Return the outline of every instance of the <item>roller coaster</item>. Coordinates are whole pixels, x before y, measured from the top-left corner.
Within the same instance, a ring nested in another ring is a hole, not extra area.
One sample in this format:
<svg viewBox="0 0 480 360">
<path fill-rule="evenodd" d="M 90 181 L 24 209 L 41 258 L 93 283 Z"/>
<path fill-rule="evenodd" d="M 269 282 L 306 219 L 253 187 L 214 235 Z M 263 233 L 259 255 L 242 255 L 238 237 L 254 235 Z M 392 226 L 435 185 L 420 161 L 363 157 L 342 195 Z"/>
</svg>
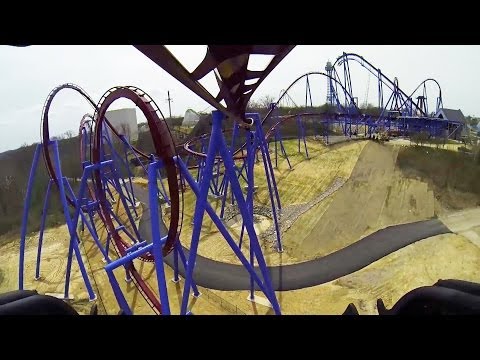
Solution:
<svg viewBox="0 0 480 360">
<path fill-rule="evenodd" d="M 370 138 L 381 129 L 407 136 L 418 131 L 427 131 L 430 136 L 451 136 L 465 124 L 429 116 L 425 83 L 433 82 L 439 87 L 436 110 L 442 107 L 441 87 L 435 79 L 426 79 L 408 96 L 400 87 L 397 79 L 392 80 L 358 54 L 343 53 L 326 72 L 310 72 L 297 78 L 280 95 L 264 115 L 246 112 L 248 101 L 258 86 L 280 61 L 292 50 L 292 46 L 210 46 L 206 56 L 193 72 L 187 71 L 164 46 L 136 46 L 139 50 L 216 109 L 212 112 L 210 133 L 190 136 L 184 143 L 176 144 L 160 109 L 147 93 L 133 86 L 119 86 L 108 89 L 97 103 L 79 86 L 65 83 L 52 90 L 44 105 L 41 118 L 42 129 L 41 140 L 35 151 L 25 201 L 20 246 L 19 289 L 24 291 L 25 245 L 31 192 L 41 153 L 50 178 L 42 214 L 35 278 L 40 278 L 41 250 L 51 185 L 58 188 L 64 216 L 70 234 L 64 297 L 68 300 L 71 268 L 74 254 L 91 301 L 96 297 L 81 256 L 78 228 L 87 229 L 106 263 L 104 267 L 120 309 L 125 314 L 133 314 L 114 270 L 124 267 L 125 281 L 133 283 L 156 314 L 171 314 L 164 267 L 164 262 L 174 269 L 174 281 L 179 281 L 181 272 L 184 278 L 180 315 L 192 314 L 188 307 L 190 293 L 197 297 L 201 295 L 194 277 L 195 268 L 203 259 L 198 254 L 198 245 L 205 211 L 241 263 L 245 284 L 235 288 L 249 289 L 251 302 L 255 300 L 255 291 L 262 291 L 276 314 L 282 313 L 274 290 L 288 289 L 280 284 L 266 264 L 259 238 L 253 225 L 255 184 L 254 165 L 262 163 L 268 191 L 269 209 L 275 230 L 275 250 L 283 252 L 280 227 L 282 208 L 274 171 L 279 157 L 285 158 L 292 169 L 283 141 L 292 137 L 298 139 L 298 151 L 309 157 L 306 138 L 312 136 L 328 143 L 331 135 L 342 135 L 345 139 Z M 93 115 L 85 114 L 79 124 L 79 153 L 83 174 L 76 194 L 62 172 L 58 141 L 51 138 L 49 131 L 49 111 L 54 97 L 63 89 L 70 89 L 81 95 L 92 107 Z M 118 99 L 128 99 L 138 107 L 146 118 L 155 151 L 149 155 L 129 143 L 125 136 L 115 129 L 107 118 L 107 110 Z M 379 115 L 366 114 L 358 107 L 352 85 L 351 62 L 358 63 L 377 79 Z M 184 194 L 191 190 L 196 198 L 191 239 L 181 239 L 184 211 Z M 319 104 L 312 102 L 311 82 L 318 78 L 325 79 L 330 108 L 324 112 L 315 111 Z M 225 208 L 229 204 L 242 218 L 241 235 L 237 243 L 225 225 Z M 282 114 L 282 106 L 292 104 L 291 89 L 299 85 L 305 80 L 305 106 L 294 108 L 295 114 Z M 262 72 L 247 70 L 248 57 L 253 54 L 266 54 L 274 56 Z M 156 289 L 152 287 L 137 269 L 138 261 L 153 263 L 156 273 Z M 213 97 L 198 81 L 213 70 L 219 85 L 219 93 Z M 135 182 L 135 177 L 148 178 L 148 191 L 142 190 Z M 241 251 L 247 237 L 249 241 L 248 257 Z M 219 200 L 221 204 L 220 215 L 211 205 Z M 99 237 L 99 226 L 106 229 L 107 237 Z M 222 128 L 228 120 L 232 124 L 231 130 Z M 423 92 L 414 103 L 413 96 L 419 91 Z M 142 221 L 148 214 L 149 222 Z M 133 176 L 132 167 L 138 171 Z"/>
</svg>

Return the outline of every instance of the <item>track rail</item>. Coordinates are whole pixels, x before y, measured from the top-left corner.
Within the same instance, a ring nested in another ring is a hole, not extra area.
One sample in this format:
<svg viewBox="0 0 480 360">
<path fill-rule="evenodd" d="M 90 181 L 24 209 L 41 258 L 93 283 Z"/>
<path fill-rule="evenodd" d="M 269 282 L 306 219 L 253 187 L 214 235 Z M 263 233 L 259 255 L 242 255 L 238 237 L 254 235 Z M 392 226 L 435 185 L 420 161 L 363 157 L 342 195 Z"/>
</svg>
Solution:
<svg viewBox="0 0 480 360">
<path fill-rule="evenodd" d="M 174 245 L 178 238 L 179 217 L 180 207 L 178 182 L 177 181 L 177 170 L 173 158 L 176 154 L 175 146 L 168 127 L 161 112 L 155 102 L 144 92 L 138 88 L 132 86 L 124 87 L 123 86 L 110 88 L 102 97 L 99 102 L 94 116 L 96 123 L 94 139 L 92 151 L 92 160 L 94 164 L 98 164 L 101 160 L 102 135 L 105 118 L 105 114 L 111 104 L 115 101 L 121 98 L 129 99 L 137 105 L 143 113 L 147 119 L 157 155 L 162 161 L 166 170 L 171 202 L 171 217 L 168 237 L 163 249 L 163 252 L 165 256 L 173 250 Z M 108 228 L 114 229 L 113 224 L 109 215 L 109 209 L 106 207 L 107 201 L 103 192 L 99 192 L 100 196 L 100 204 L 101 210 L 106 218 Z M 101 189 L 102 185 L 100 173 L 100 169 L 94 172 L 94 181 L 96 189 Z M 112 234 L 115 238 L 119 235 Z"/>
<path fill-rule="evenodd" d="M 318 75 L 323 76 L 339 85 L 349 97 L 350 101 L 354 104 L 354 108 L 356 113 L 361 114 L 359 109 L 353 100 L 352 96 L 349 94 L 339 80 L 323 72 L 309 72 L 300 76 L 296 79 L 285 89 L 276 102 L 266 115 L 261 121 L 262 125 L 264 124 L 271 115 L 275 109 L 285 96 L 288 96 L 288 91 L 297 83 L 304 78 L 314 75 Z M 192 143 L 199 140 L 207 134 L 203 134 L 191 139 L 183 144 L 185 150 L 194 156 L 206 158 L 206 154 L 194 150 L 190 147 Z M 297 116 L 305 116 L 309 115 L 316 116 L 321 115 L 317 113 L 299 113 L 301 114 L 288 115 L 286 119 L 284 118 L 269 128 L 269 130 L 265 132 L 265 139 L 268 139 L 272 132 L 279 123 L 283 122 L 288 119 L 293 118 Z M 242 159 L 245 158 L 245 155 L 238 156 L 238 153 L 244 150 L 246 143 L 244 143 L 237 149 L 233 152 L 233 156 L 234 160 Z M 217 157 L 216 161 L 221 161 L 221 159 Z M 341 110 L 345 111 L 343 106 Z"/>
<path fill-rule="evenodd" d="M 43 147 L 43 155 L 48 174 L 58 188 L 59 183 L 49 152 L 50 137 L 49 126 L 49 111 L 54 98 L 61 90 L 68 89 L 74 90 L 87 100 L 87 101 L 97 112 L 97 105 L 89 95 L 79 86 L 71 83 L 66 83 L 56 87 L 49 93 L 42 109 L 41 124 L 41 139 Z M 107 119 L 105 119 L 107 125 L 116 136 L 120 138 L 120 135 Z M 135 148 L 133 148 L 136 153 L 148 159 L 148 155 L 147 155 Z M 73 200 L 67 195 L 67 200 L 71 206 L 75 206 Z"/>
<path fill-rule="evenodd" d="M 154 143 L 157 155 L 163 162 L 167 171 L 171 203 L 171 215 L 170 226 L 167 240 L 163 248 L 164 255 L 170 253 L 179 237 L 181 228 L 180 214 L 180 205 L 177 178 L 177 173 L 173 158 L 176 154 L 175 147 L 168 127 L 160 110 L 154 101 L 143 91 L 135 87 L 115 87 L 106 92 L 97 105 L 87 93 L 80 87 L 74 84 L 68 83 L 56 87 L 49 94 L 42 109 L 41 126 L 41 137 L 45 164 L 50 177 L 59 187 L 59 180 L 54 168 L 49 151 L 50 138 L 49 125 L 49 112 L 53 99 L 61 90 L 70 89 L 75 91 L 85 98 L 95 111 L 94 117 L 86 113 L 82 119 L 79 126 L 80 144 L 80 158 L 82 162 L 86 160 L 87 155 L 83 135 L 84 131 L 90 138 L 90 160 L 94 163 L 101 161 L 102 131 L 106 125 L 116 137 L 120 138 L 120 135 L 106 118 L 105 113 L 112 102 L 120 98 L 127 98 L 133 101 L 143 112 L 147 118 Z M 112 237 L 117 255 L 124 256 L 131 245 L 121 238 L 114 226 L 102 187 L 100 176 L 100 170 L 96 170 L 93 175 L 92 184 L 88 186 L 93 200 L 99 200 L 100 208 L 99 215 Z M 161 313 L 161 305 L 154 291 L 142 278 L 140 274 L 136 269 L 132 261 L 126 267 L 132 277 L 133 282 L 141 294 L 156 313 Z M 148 262 L 153 262 L 153 254 L 147 253 L 139 259 Z M 147 159 L 151 159 L 151 157 L 132 146 L 132 150 L 140 156 Z M 71 206 L 75 206 L 75 202 L 67 196 L 67 200 Z M 92 135 L 92 128 L 96 129 Z"/>
<path fill-rule="evenodd" d="M 336 59 L 332 66 L 334 70 L 335 77 L 341 84 L 340 78 L 336 69 L 336 65 L 343 65 L 343 63 L 352 60 L 358 63 L 378 79 L 392 91 L 398 90 L 399 93 L 408 101 L 409 97 L 398 85 L 384 74 L 377 68 L 363 57 L 357 54 L 353 53 L 344 53 Z M 423 116 L 428 116 L 414 103 L 416 102 L 411 101 L 412 106 Z"/>
</svg>

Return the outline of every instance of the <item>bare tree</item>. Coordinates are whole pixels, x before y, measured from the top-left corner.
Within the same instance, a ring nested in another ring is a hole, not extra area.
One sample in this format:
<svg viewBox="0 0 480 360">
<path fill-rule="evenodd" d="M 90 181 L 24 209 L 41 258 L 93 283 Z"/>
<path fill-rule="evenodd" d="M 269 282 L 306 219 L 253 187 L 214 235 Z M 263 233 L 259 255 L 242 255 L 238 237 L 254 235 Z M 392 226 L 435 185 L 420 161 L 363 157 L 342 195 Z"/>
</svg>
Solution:
<svg viewBox="0 0 480 360">
<path fill-rule="evenodd" d="M 273 96 L 269 95 L 265 95 L 256 100 L 250 100 L 248 106 L 249 108 L 258 109 L 267 109 L 269 108 L 271 103 L 275 102 L 275 98 Z"/>
<path fill-rule="evenodd" d="M 274 102 L 275 100 L 275 98 L 273 96 L 269 95 L 265 95 L 259 99 L 259 102 L 262 108 L 269 108 L 270 104 Z"/>
</svg>

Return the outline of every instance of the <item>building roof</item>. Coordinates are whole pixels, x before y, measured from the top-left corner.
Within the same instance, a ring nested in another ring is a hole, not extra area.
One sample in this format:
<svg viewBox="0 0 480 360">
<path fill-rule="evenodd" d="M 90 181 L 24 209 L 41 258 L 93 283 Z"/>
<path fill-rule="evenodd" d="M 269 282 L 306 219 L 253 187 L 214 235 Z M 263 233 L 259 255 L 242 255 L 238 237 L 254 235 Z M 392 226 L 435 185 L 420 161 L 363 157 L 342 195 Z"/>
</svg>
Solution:
<svg viewBox="0 0 480 360">
<path fill-rule="evenodd" d="M 435 116 L 440 117 L 451 121 L 455 121 L 460 122 L 464 124 L 466 120 L 461 110 L 460 109 L 456 110 L 453 109 L 441 108 L 437 114 Z"/>
</svg>

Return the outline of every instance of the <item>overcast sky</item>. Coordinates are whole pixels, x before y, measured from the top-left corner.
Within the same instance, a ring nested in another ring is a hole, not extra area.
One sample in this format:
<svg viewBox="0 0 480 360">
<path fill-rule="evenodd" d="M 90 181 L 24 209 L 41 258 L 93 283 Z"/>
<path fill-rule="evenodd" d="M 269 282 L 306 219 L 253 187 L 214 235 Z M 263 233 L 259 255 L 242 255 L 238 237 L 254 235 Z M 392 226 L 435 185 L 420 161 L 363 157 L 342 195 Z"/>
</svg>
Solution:
<svg viewBox="0 0 480 360">
<path fill-rule="evenodd" d="M 172 115 L 182 116 L 188 108 L 198 111 L 212 109 L 209 105 L 165 72 L 132 46 L 33 46 L 21 48 L 0 45 L 0 152 L 39 141 L 41 113 L 44 102 L 51 90 L 58 85 L 68 82 L 78 84 L 96 101 L 113 85 L 135 85 L 150 94 L 164 114 L 168 116 L 167 90 L 173 98 Z M 299 76 L 309 71 L 323 71 L 327 60 L 333 61 L 344 52 L 352 52 L 361 55 L 393 80 L 397 76 L 401 89 L 410 94 L 425 78 L 435 78 L 441 84 L 444 107 L 462 110 L 465 115 L 480 116 L 480 98 L 477 93 L 480 82 L 480 46 L 468 45 L 423 46 L 347 45 L 338 46 L 322 45 L 301 45 L 296 47 L 274 70 L 253 95 L 253 100 L 268 95 L 277 98 L 280 92 Z M 52 136 L 72 129 L 77 134 L 79 121 L 85 113 L 92 113 L 92 109 L 85 100 L 71 90 L 63 90 L 54 100 L 50 113 Z M 377 102 L 377 81 L 357 64 L 351 66 L 353 90 L 361 105 L 366 99 L 373 104 Z M 205 46 L 199 45 L 167 46 L 190 71 L 204 58 Z M 320 104 L 325 102 L 326 79 L 310 80 L 314 94 L 314 102 Z M 305 103 L 305 83 L 301 82 L 291 94 L 298 104 Z M 428 85 L 429 111 L 433 111 L 438 90 L 433 85 Z M 133 106 L 127 101 L 113 103 L 111 109 Z M 213 79 L 206 79 L 204 85 L 211 91 L 216 88 Z M 144 121 L 143 117 L 137 109 L 138 122 Z"/>
</svg>

